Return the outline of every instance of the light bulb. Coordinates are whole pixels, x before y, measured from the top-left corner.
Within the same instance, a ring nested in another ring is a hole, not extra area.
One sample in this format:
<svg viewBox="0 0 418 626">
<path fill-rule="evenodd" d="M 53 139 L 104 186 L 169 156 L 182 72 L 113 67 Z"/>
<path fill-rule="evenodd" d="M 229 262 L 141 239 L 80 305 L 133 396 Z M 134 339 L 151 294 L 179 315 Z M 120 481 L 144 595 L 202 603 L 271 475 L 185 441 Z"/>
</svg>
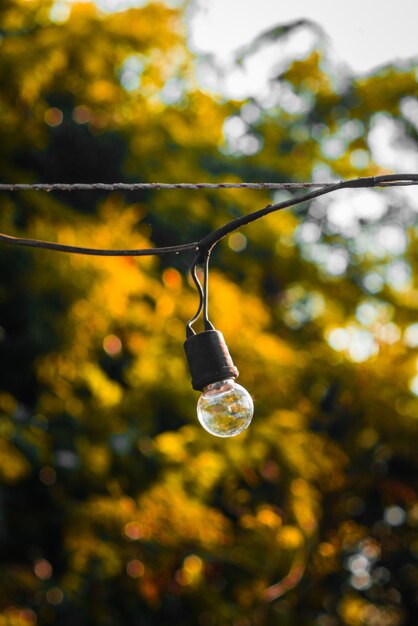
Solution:
<svg viewBox="0 0 418 626">
<path fill-rule="evenodd" d="M 238 435 L 246 429 L 252 420 L 254 409 L 253 401 L 247 390 L 230 378 L 206 386 L 198 401 L 197 408 L 197 413 L 199 421 L 205 430 L 211 434 L 220 437 L 232 437 Z"/>
</svg>

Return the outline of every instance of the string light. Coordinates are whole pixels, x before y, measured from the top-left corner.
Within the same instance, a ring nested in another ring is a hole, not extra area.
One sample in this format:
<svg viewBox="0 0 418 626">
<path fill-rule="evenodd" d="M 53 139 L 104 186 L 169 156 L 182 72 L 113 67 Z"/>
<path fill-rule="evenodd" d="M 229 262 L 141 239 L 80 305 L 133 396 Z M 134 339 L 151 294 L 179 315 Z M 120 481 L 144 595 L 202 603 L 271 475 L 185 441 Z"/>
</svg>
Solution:
<svg viewBox="0 0 418 626">
<path fill-rule="evenodd" d="M 197 416 L 203 428 L 213 435 L 220 437 L 232 437 L 238 435 L 246 429 L 252 420 L 254 409 L 252 398 L 245 388 L 235 382 L 239 373 L 233 362 L 222 333 L 215 329 L 208 315 L 208 288 L 210 249 L 197 253 L 192 268 L 191 273 L 199 295 L 199 304 L 196 313 L 186 326 L 186 339 L 184 347 L 191 375 L 193 388 L 203 392 L 197 403 Z M 192 326 L 202 314 L 203 319 L 204 331 L 196 334 Z M 197 272 L 197 266 L 202 266 L 203 274 L 203 286 L 200 281 Z"/>
<path fill-rule="evenodd" d="M 239 434 L 245 430 L 252 420 L 254 409 L 252 398 L 246 389 L 235 382 L 238 372 L 231 358 L 222 333 L 216 330 L 208 330 L 188 337 L 184 345 L 192 377 L 192 385 L 194 389 L 204 391 L 197 402 L 197 413 L 199 421 L 205 430 L 211 434 L 220 437 L 231 437 Z"/>
<path fill-rule="evenodd" d="M 208 279 L 210 255 L 217 243 L 226 236 L 244 226 L 269 214 L 344 188 L 387 187 L 418 184 L 418 174 L 392 174 L 330 183 L 174 183 L 144 183 L 128 184 L 122 183 L 104 184 L 100 183 L 86 184 L 0 184 L 0 191 L 23 191 L 27 190 L 44 191 L 111 190 L 120 189 L 130 191 L 141 189 L 214 189 L 231 188 L 266 189 L 300 189 L 319 188 L 288 200 L 268 206 L 230 221 L 206 235 L 200 241 L 164 247 L 132 250 L 96 249 L 15 237 L 0 233 L 0 241 L 10 245 L 47 249 L 71 253 L 105 256 L 142 256 L 176 254 L 194 251 L 195 255 L 191 267 L 191 274 L 199 295 L 199 305 L 196 313 L 186 326 L 186 340 L 184 346 L 194 389 L 203 392 L 198 401 L 197 412 L 200 423 L 211 434 L 221 437 L 232 437 L 244 431 L 252 420 L 254 408 L 251 396 L 243 387 L 235 382 L 238 373 L 221 332 L 215 329 L 208 316 Z M 196 333 L 192 326 L 203 315 L 204 332 Z M 197 267 L 202 267 L 204 280 L 202 286 L 197 274 Z"/>
</svg>

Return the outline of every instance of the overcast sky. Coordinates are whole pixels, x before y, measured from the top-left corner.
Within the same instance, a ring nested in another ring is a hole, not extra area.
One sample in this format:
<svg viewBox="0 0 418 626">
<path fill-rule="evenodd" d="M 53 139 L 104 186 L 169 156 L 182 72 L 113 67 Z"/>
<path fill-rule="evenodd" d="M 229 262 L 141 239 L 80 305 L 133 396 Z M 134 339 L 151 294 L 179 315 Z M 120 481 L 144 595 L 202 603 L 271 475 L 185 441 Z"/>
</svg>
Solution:
<svg viewBox="0 0 418 626">
<path fill-rule="evenodd" d="M 338 58 L 345 61 L 355 73 L 366 72 L 376 66 L 391 60 L 418 57 L 418 38 L 417 34 L 418 12 L 418 0 L 397 0 L 393 2 L 378 2 L 374 0 L 352 0 L 345 2 L 330 0 L 229 0 L 198 0 L 197 4 L 201 7 L 197 16 L 193 21 L 192 40 L 197 49 L 206 52 L 210 51 L 222 56 L 247 43 L 258 33 L 279 23 L 285 23 L 300 18 L 308 18 L 318 22 L 330 38 L 332 48 Z"/>
</svg>

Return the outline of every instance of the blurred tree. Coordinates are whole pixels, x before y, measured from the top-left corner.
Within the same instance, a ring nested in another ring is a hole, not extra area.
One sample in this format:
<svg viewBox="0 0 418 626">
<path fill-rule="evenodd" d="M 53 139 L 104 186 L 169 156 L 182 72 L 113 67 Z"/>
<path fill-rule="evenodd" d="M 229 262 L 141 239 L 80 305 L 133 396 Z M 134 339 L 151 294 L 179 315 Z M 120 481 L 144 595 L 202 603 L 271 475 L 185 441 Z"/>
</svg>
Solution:
<svg viewBox="0 0 418 626">
<path fill-rule="evenodd" d="M 249 431 L 234 440 L 216 440 L 200 430 L 195 415 L 196 394 L 191 390 L 182 349 L 185 322 L 195 310 L 196 296 L 187 279 L 188 258 L 141 259 L 80 257 L 1 248 L 0 335 L 0 447 L 1 511 L 0 626 L 141 624 L 260 625 L 412 624 L 417 602 L 418 517 L 416 455 L 418 400 L 417 370 L 416 197 L 401 191 L 352 191 L 291 212 L 276 214 L 227 239 L 213 258 L 211 317 L 226 336 L 244 385 L 254 394 L 257 414 Z M 93 5 L 7 0 L 0 7 L 1 50 L 0 159 L 4 182 L 208 181 L 249 179 L 300 180 L 369 175 L 395 167 L 417 147 L 416 67 L 388 67 L 360 79 L 335 73 L 319 49 L 293 62 L 272 82 L 269 97 L 234 103 L 201 91 L 194 77 L 181 11 L 156 3 L 110 15 L 101 15 Z M 3 194 L 1 224 L 5 232 L 100 247 L 139 247 L 194 240 L 232 217 L 270 201 L 262 192 L 226 191 L 214 193 L 184 191 L 128 194 Z M 399 160 L 385 164 L 377 147 L 389 137 L 394 139 Z M 249 55 L 302 25 L 272 30 Z M 243 132 L 227 134 L 232 123 Z"/>
</svg>

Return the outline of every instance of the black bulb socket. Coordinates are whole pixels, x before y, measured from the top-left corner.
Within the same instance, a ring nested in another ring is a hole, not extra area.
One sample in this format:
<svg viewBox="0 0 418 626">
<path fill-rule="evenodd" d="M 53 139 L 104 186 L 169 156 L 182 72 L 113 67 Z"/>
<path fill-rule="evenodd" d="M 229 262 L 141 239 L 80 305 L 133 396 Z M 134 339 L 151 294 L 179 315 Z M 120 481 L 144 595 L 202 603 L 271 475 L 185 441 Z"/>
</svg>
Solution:
<svg viewBox="0 0 418 626">
<path fill-rule="evenodd" d="M 222 333 L 216 330 L 209 330 L 192 335 L 184 342 L 184 347 L 189 366 L 192 379 L 192 385 L 194 390 L 203 390 L 207 385 L 231 378 L 236 379 L 239 374 L 238 370 L 235 366 L 230 355 Z"/>
</svg>

